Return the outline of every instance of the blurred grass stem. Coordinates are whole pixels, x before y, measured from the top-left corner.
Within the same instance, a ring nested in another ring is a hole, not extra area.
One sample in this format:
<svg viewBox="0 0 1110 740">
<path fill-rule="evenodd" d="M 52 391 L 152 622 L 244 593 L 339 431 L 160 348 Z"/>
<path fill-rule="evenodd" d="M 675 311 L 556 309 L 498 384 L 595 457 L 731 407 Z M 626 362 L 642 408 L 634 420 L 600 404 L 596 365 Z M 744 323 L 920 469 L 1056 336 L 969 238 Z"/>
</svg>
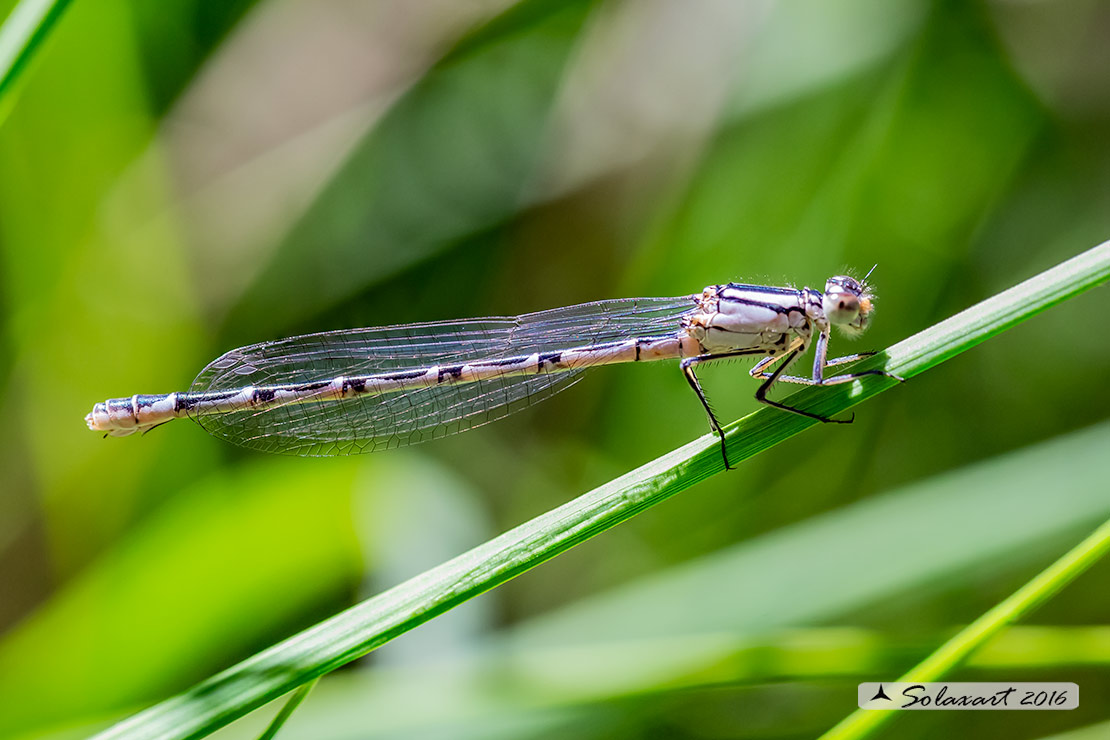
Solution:
<svg viewBox="0 0 1110 740">
<path fill-rule="evenodd" d="M 0 27 L 0 124 L 5 119 L 13 104 L 15 85 L 34 54 L 39 48 L 68 4 L 70 0 L 21 0 Z"/>
<path fill-rule="evenodd" d="M 975 651 L 1008 626 L 1020 620 L 1054 595 L 1110 551 L 1110 521 L 1106 521 L 1078 545 L 1007 598 L 962 630 L 928 657 L 896 681 L 917 683 L 936 681 L 963 662 Z M 823 740 L 848 740 L 865 737 L 896 717 L 899 712 L 857 710 L 823 736 Z"/>
<path fill-rule="evenodd" d="M 318 679 L 314 679 L 296 689 L 285 703 L 258 740 L 273 740 L 280 729 L 312 690 Z"/>
</svg>

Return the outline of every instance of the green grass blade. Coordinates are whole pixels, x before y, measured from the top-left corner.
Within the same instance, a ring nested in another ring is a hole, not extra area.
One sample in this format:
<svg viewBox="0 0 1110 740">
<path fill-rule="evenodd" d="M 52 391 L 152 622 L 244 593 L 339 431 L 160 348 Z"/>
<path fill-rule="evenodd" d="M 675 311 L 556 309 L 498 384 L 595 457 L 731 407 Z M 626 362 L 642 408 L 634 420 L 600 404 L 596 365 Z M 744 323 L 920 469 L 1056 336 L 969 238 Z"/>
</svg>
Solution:
<svg viewBox="0 0 1110 740">
<path fill-rule="evenodd" d="M 304 700 L 316 684 L 316 679 L 302 685 L 293 693 L 274 718 L 264 732 L 260 735 L 259 740 L 272 740 L 291 715 Z"/>
<path fill-rule="evenodd" d="M 345 611 L 222 672 L 187 691 L 138 714 L 106 731 L 100 738 L 195 738 L 208 734 L 268 702 L 363 655 L 436 616 L 524 572 L 723 470 L 717 438 L 708 434 L 414 578 Z M 860 364 L 860 368 L 881 366 L 908 379 L 1070 297 L 1110 279 L 1110 242 L 1106 242 L 913 336 Z M 730 459 L 735 465 L 815 424 L 807 418 L 763 408 L 729 427 Z M 876 377 L 873 383 L 804 389 L 788 398 L 789 404 L 831 416 L 897 383 Z"/>
<path fill-rule="evenodd" d="M 15 83 L 68 4 L 70 0 L 21 0 L 0 28 L 0 123 L 10 109 Z"/>
<path fill-rule="evenodd" d="M 924 682 L 935 681 L 960 664 L 975 650 L 985 644 L 1007 626 L 1021 619 L 1046 601 L 1110 551 L 1110 521 L 1106 521 L 1078 545 L 1007 598 L 965 628 L 898 680 L 904 682 Z M 865 737 L 896 716 L 897 712 L 857 710 L 823 736 L 823 740 L 848 740 Z"/>
</svg>

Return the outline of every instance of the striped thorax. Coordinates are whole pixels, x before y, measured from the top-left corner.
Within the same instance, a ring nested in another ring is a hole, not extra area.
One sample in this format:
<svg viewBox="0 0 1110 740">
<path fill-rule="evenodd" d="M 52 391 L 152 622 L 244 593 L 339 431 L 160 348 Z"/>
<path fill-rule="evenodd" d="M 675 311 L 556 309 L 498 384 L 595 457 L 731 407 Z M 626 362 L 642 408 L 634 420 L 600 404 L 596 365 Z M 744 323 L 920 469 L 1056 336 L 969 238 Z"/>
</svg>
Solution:
<svg viewBox="0 0 1110 740">
<path fill-rule="evenodd" d="M 814 323 L 821 325 L 824 321 L 821 305 L 821 293 L 807 288 L 802 290 L 730 283 L 722 286 L 708 286 L 698 300 L 698 312 L 686 319 L 685 327 L 689 334 L 699 342 L 703 354 L 717 354 L 745 350 L 760 351 L 772 356 L 785 351 L 795 337 L 800 338 L 804 346 L 808 346 Z"/>
</svg>

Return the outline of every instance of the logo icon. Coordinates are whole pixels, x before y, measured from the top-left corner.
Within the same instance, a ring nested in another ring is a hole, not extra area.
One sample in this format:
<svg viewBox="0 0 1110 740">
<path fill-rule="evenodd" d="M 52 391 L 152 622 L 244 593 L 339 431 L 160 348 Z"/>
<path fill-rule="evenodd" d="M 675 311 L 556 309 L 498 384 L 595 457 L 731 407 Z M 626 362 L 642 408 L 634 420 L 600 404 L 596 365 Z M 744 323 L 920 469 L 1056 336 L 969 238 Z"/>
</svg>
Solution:
<svg viewBox="0 0 1110 740">
<path fill-rule="evenodd" d="M 888 701 L 892 701 L 889 696 L 886 695 L 883 688 L 883 684 L 881 682 L 876 693 L 871 699 L 871 701 L 882 699 Z"/>
</svg>

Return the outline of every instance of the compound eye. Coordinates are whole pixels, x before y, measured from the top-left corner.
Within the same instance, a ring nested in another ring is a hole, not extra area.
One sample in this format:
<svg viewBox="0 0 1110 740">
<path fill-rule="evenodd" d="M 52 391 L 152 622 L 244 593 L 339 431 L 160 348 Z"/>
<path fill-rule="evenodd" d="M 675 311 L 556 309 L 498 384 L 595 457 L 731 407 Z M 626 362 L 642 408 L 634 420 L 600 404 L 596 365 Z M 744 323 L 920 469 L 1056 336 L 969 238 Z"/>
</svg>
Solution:
<svg viewBox="0 0 1110 740">
<path fill-rule="evenodd" d="M 826 296 L 825 307 L 827 317 L 830 323 L 840 325 L 849 324 L 856 320 L 860 312 L 860 301 L 858 297 L 848 292 L 838 292 Z"/>
</svg>

